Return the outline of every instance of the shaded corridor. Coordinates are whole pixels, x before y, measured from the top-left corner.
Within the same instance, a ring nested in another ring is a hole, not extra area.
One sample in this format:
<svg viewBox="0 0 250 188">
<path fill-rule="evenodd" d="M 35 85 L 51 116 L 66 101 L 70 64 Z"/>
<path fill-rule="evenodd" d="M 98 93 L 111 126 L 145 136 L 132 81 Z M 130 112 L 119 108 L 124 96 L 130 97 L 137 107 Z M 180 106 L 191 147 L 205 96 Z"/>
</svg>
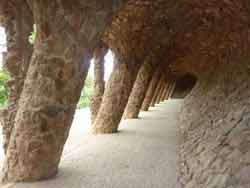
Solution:
<svg viewBox="0 0 250 188">
<path fill-rule="evenodd" d="M 150 108 L 150 111 L 141 113 L 139 119 L 123 121 L 120 126 L 120 132 L 116 134 L 102 135 L 94 135 L 90 134 L 89 126 L 90 122 L 86 122 L 86 115 L 83 119 L 83 114 L 89 114 L 86 112 L 77 112 L 64 152 L 57 177 L 47 181 L 38 182 L 30 184 L 25 183 L 6 185 L 4 188 L 88 188 L 176 188 L 177 176 L 177 160 L 178 138 L 177 113 L 182 100 L 170 100 L 170 101 L 162 103 L 153 108 Z"/>
</svg>

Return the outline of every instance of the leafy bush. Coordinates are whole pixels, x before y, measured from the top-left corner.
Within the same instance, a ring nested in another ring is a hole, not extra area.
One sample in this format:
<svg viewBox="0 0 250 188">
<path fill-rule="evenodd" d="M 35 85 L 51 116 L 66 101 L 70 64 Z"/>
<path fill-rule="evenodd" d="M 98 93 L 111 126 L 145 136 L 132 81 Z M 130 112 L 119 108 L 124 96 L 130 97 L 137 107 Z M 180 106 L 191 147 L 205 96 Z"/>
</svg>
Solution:
<svg viewBox="0 0 250 188">
<path fill-rule="evenodd" d="M 2 69 L 0 69 L 0 107 L 4 107 L 7 106 L 8 102 L 9 92 L 7 85 L 7 82 L 10 78 L 9 74 L 4 70 Z"/>
<path fill-rule="evenodd" d="M 94 83 L 93 78 L 89 75 L 88 75 L 85 81 L 85 85 L 83 91 L 82 91 L 80 99 L 77 106 L 78 109 L 86 107 L 88 107 L 90 104 L 91 97 L 93 93 L 93 89 Z"/>
</svg>

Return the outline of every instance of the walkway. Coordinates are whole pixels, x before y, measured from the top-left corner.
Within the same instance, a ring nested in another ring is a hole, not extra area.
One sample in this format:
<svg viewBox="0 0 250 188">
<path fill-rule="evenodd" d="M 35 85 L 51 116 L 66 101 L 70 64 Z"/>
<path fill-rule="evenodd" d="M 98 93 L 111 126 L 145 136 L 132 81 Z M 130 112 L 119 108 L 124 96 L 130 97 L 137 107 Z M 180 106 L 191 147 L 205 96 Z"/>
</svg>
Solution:
<svg viewBox="0 0 250 188">
<path fill-rule="evenodd" d="M 60 166 L 59 173 L 55 179 L 29 184 L 8 185 L 3 188 L 96 188 L 176 188 L 177 174 L 177 151 L 178 141 L 177 112 L 179 107 L 180 101 L 172 100 L 171 101 L 163 103 L 154 108 L 151 108 L 149 112 L 140 113 L 140 120 L 127 120 L 122 122 L 120 126 L 120 131 L 118 134 L 106 135 L 91 135 L 89 127 L 89 121 L 86 122 L 86 116 L 82 119 L 82 114 L 86 114 L 86 112 L 77 112 L 70 135 L 66 145 L 62 160 Z"/>
</svg>

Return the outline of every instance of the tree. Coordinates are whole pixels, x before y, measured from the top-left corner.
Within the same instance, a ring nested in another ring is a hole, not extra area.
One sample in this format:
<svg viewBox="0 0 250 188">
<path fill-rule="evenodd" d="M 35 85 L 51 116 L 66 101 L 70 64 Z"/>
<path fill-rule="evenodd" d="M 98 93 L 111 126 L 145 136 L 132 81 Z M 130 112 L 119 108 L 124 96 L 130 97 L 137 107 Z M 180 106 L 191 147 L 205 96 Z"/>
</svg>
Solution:
<svg viewBox="0 0 250 188">
<path fill-rule="evenodd" d="M 9 92 L 7 85 L 7 81 L 10 79 L 9 75 L 5 70 L 1 69 L 0 70 L 0 107 L 4 107 L 8 104 L 8 100 Z"/>
<path fill-rule="evenodd" d="M 78 109 L 86 107 L 88 107 L 90 104 L 91 97 L 93 93 L 93 86 L 94 84 L 92 76 L 89 73 L 85 81 L 85 85 L 83 90 L 82 91 L 80 99 L 77 106 Z"/>
</svg>

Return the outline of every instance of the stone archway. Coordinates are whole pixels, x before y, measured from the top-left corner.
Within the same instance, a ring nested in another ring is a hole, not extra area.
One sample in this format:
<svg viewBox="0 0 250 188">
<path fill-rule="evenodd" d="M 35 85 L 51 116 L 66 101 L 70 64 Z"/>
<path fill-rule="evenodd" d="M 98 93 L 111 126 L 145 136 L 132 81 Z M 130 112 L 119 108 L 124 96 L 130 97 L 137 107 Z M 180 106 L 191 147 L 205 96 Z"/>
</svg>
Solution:
<svg viewBox="0 0 250 188">
<path fill-rule="evenodd" d="M 191 91 L 195 85 L 197 81 L 197 79 L 194 75 L 190 74 L 186 73 L 188 74 L 186 74 L 176 81 L 175 86 L 173 92 L 170 97 L 176 99 L 181 99 L 186 97 Z"/>
</svg>

